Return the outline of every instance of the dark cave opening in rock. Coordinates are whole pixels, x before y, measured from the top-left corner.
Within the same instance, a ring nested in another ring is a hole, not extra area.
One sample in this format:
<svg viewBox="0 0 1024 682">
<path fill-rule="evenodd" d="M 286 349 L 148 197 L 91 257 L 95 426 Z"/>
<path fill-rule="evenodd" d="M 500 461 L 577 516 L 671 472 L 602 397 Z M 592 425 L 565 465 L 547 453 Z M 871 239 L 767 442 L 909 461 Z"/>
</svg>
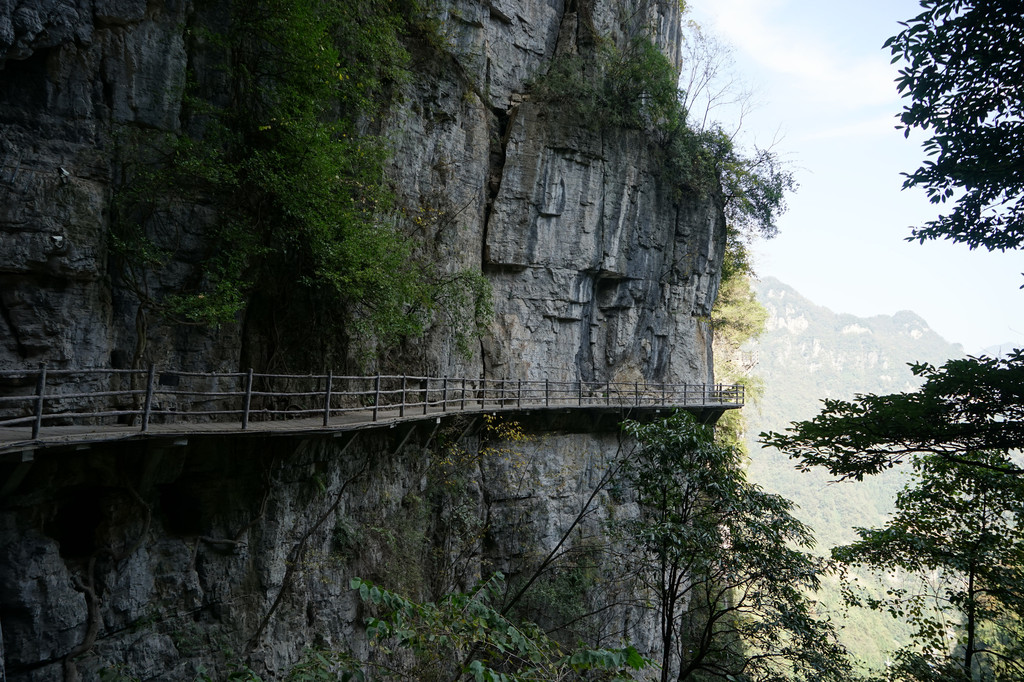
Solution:
<svg viewBox="0 0 1024 682">
<path fill-rule="evenodd" d="M 162 521 L 165 529 L 171 535 L 182 537 L 203 535 L 203 519 L 202 506 L 191 485 L 181 481 L 160 487 L 160 505 L 162 512 Z"/>
<path fill-rule="evenodd" d="M 84 488 L 75 491 L 60 502 L 56 514 L 45 524 L 44 531 L 58 542 L 60 556 L 65 559 L 80 559 L 90 557 L 96 550 L 96 534 L 103 517 L 100 502 L 102 494 L 98 488 Z"/>
</svg>

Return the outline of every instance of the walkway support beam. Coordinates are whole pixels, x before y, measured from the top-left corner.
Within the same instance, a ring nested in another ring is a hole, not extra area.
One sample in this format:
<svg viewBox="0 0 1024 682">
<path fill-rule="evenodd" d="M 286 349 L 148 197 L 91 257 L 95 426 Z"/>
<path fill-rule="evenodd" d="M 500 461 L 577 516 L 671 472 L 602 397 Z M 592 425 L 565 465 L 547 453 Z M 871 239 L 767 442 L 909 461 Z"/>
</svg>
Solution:
<svg viewBox="0 0 1024 682">
<path fill-rule="evenodd" d="M 325 397 L 323 416 L 323 426 L 327 427 L 329 423 L 331 408 L 331 398 L 332 390 L 333 372 L 329 370 L 326 378 Z"/>
<path fill-rule="evenodd" d="M 243 430 L 248 428 L 251 404 L 253 377 L 253 369 L 249 368 L 247 372 L 245 382 L 242 421 L 242 428 Z"/>
<path fill-rule="evenodd" d="M 144 406 L 142 418 L 141 431 L 145 432 L 148 428 L 152 405 L 154 391 L 155 371 L 155 364 L 151 363 L 149 366 Z"/>
</svg>

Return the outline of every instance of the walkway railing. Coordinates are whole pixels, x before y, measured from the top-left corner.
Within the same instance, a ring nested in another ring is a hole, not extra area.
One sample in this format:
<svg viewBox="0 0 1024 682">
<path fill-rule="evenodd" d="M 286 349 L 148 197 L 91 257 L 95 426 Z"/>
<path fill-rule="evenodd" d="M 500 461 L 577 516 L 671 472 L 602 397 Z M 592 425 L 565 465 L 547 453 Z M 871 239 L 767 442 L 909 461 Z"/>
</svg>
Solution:
<svg viewBox="0 0 1024 682">
<path fill-rule="evenodd" d="M 639 407 L 643 406 L 736 408 L 744 405 L 744 386 L 626 382 L 602 382 L 396 376 L 348 376 L 321 374 L 214 373 L 167 371 L 151 366 L 146 370 L 116 370 L 110 369 L 50 370 L 43 366 L 33 370 L 0 370 L 0 427 L 31 426 L 31 438 L 36 439 L 45 425 L 132 425 L 145 432 L 152 423 L 235 422 L 246 430 L 251 422 L 322 416 L 325 428 L 333 417 L 361 413 L 362 421 L 372 422 L 384 418 L 409 418 L 433 412 L 564 407 Z"/>
</svg>

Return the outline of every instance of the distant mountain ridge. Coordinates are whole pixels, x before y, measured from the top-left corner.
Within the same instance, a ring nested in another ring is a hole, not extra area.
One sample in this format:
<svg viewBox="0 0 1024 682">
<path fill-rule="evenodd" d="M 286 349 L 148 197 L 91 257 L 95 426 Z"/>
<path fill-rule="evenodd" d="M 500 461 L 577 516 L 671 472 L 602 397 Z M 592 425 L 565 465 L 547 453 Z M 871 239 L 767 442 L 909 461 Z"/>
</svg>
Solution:
<svg viewBox="0 0 1024 682">
<path fill-rule="evenodd" d="M 1008 341 L 1003 343 L 987 347 L 982 350 L 982 355 L 993 357 L 1001 357 L 1006 355 L 1016 349 L 1024 348 L 1024 343 L 1018 342 Z"/>
<path fill-rule="evenodd" d="M 961 345 L 948 342 L 931 329 L 919 315 L 910 311 L 864 318 L 832 311 L 812 302 L 792 288 L 776 279 L 766 277 L 754 286 L 758 298 L 768 311 L 767 330 L 752 348 L 760 362 L 754 372 L 766 381 L 765 403 L 779 404 L 785 411 L 782 424 L 768 421 L 762 425 L 775 430 L 793 420 L 808 418 L 817 412 L 818 401 L 824 398 L 850 398 L 856 393 L 886 393 L 912 390 L 917 385 L 906 363 L 919 361 L 937 363 L 965 354 Z"/>
</svg>

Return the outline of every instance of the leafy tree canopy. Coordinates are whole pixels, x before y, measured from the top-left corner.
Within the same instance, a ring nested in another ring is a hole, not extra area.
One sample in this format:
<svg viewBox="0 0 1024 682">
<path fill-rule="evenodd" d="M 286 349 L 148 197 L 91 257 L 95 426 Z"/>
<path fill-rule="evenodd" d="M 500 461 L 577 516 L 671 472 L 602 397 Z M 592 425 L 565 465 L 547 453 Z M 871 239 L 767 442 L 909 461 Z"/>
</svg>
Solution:
<svg viewBox="0 0 1024 682">
<path fill-rule="evenodd" d="M 944 238 L 973 247 L 982 246 L 992 251 L 1019 248 L 1024 241 L 1024 77 L 1024 24 L 1021 20 L 1022 5 L 1018 2 L 997 2 L 990 0 L 922 0 L 923 13 L 904 23 L 904 30 L 886 42 L 895 61 L 905 61 L 897 80 L 899 90 L 908 101 L 899 119 L 907 136 L 914 127 L 931 134 L 924 147 L 929 158 L 915 171 L 907 175 L 904 187 L 923 187 L 934 204 L 954 201 L 950 212 L 913 230 L 912 240 Z"/>
<path fill-rule="evenodd" d="M 863 476 L 878 473 L 905 460 L 909 454 L 932 454 L 974 466 L 990 466 L 964 457 L 967 453 L 986 450 L 1006 452 L 1024 447 L 1024 351 L 1018 350 L 1001 360 L 984 357 L 951 360 L 938 368 L 929 364 L 912 364 L 912 371 L 926 380 L 917 392 L 886 395 L 858 395 L 854 401 L 825 400 L 823 411 L 812 420 L 794 423 L 786 433 L 761 433 L 761 443 L 780 449 L 800 461 L 800 467 L 823 466 L 832 474 L 844 479 L 862 480 Z M 1001 471 L 1014 474 L 1024 473 L 1018 466 L 1007 463 L 998 467 Z"/>
</svg>

